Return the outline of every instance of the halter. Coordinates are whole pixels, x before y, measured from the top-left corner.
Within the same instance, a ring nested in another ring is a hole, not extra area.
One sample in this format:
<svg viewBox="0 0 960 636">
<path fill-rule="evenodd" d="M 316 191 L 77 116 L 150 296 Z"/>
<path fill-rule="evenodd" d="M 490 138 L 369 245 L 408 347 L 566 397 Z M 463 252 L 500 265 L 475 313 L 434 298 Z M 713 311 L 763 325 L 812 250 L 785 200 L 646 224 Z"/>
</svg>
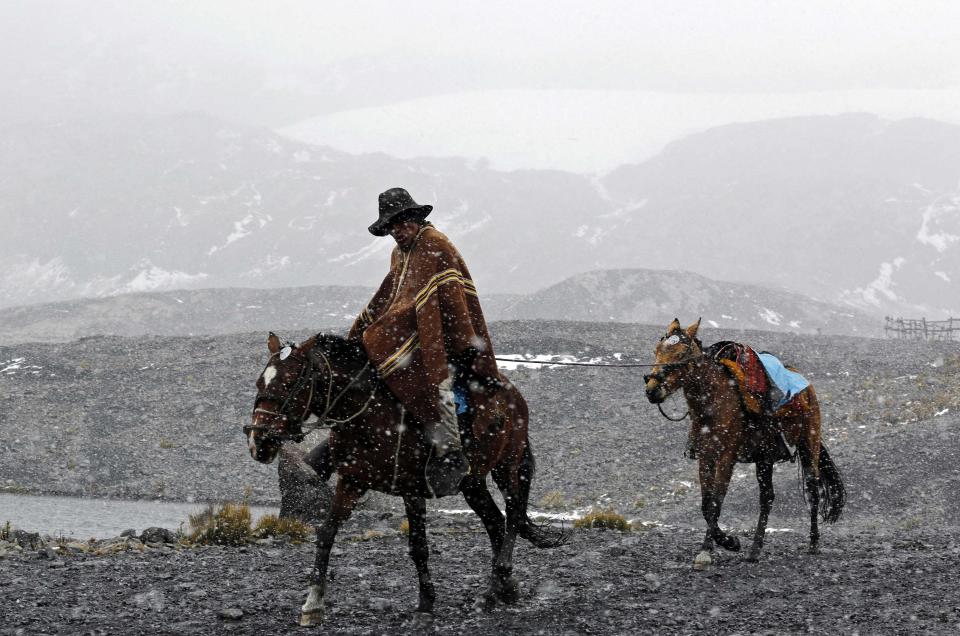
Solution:
<svg viewBox="0 0 960 636">
<path fill-rule="evenodd" d="M 259 394 L 255 401 L 253 413 L 262 413 L 296 426 L 296 432 L 285 430 L 279 432 L 271 426 L 248 424 L 243 427 L 244 434 L 248 436 L 251 432 L 259 431 L 282 442 L 291 439 L 300 443 L 308 433 L 321 428 L 334 428 L 355 418 L 367 410 L 377 390 L 374 386 L 362 408 L 352 415 L 342 420 L 334 420 L 328 416 L 341 398 L 369 368 L 369 363 L 365 363 L 361 369 L 337 395 L 333 397 L 334 371 L 327 355 L 314 345 L 307 360 L 298 355 L 290 355 L 300 361 L 302 365 L 293 386 L 286 396 L 282 396 L 270 393 Z M 315 423 L 304 432 L 303 425 L 309 416 L 317 381 L 317 374 L 313 362 L 314 353 L 323 359 L 330 379 L 327 385 L 327 394 L 325 407 Z M 287 411 L 289 404 L 302 390 L 306 382 L 310 383 L 309 394 L 303 412 L 294 423 Z M 282 403 L 277 411 L 273 411 L 257 406 L 263 401 L 270 401 Z M 333 422 L 333 426 L 324 426 L 327 421 Z"/>
<path fill-rule="evenodd" d="M 658 364 L 659 369 L 652 373 L 644 376 L 644 383 L 648 382 L 652 379 L 660 383 L 665 382 L 667 375 L 663 370 L 672 367 L 685 367 L 692 363 L 696 362 L 704 357 L 702 347 L 698 339 L 689 337 L 685 333 L 681 332 L 680 337 L 680 341 L 687 340 L 688 350 L 692 344 L 696 344 L 700 350 L 700 355 L 692 355 L 678 361 Z M 672 417 L 665 412 L 662 407 L 662 403 L 658 403 L 657 407 L 663 417 L 671 421 L 677 422 L 682 421 L 689 416 L 689 409 L 679 418 Z"/>
</svg>

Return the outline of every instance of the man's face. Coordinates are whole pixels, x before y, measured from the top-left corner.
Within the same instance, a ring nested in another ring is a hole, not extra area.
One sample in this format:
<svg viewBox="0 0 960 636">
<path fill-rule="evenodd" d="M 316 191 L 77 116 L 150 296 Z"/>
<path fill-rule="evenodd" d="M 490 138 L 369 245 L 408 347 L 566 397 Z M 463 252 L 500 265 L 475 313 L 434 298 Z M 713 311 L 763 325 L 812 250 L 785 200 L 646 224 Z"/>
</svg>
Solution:
<svg viewBox="0 0 960 636">
<path fill-rule="evenodd" d="M 394 223 L 390 226 L 390 235 L 393 237 L 400 249 L 405 250 L 410 248 L 420 228 L 419 222 L 407 220 Z"/>
</svg>

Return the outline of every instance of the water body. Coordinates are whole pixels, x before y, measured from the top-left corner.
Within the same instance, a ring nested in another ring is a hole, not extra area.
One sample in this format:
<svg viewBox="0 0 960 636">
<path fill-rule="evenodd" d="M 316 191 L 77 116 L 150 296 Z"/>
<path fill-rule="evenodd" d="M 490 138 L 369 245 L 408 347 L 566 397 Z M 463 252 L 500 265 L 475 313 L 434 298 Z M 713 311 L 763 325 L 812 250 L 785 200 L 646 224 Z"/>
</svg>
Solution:
<svg viewBox="0 0 960 636">
<path fill-rule="evenodd" d="M 15 527 L 24 530 L 54 536 L 67 536 L 79 539 L 116 537 L 124 530 L 132 528 L 139 533 L 149 527 L 164 527 L 175 531 L 183 524 L 184 529 L 189 527 L 188 516 L 202 510 L 206 504 L 197 503 L 127 500 L 0 494 L 0 525 L 8 521 Z M 267 507 L 250 507 L 254 522 L 265 514 L 277 514 L 279 509 Z"/>
</svg>

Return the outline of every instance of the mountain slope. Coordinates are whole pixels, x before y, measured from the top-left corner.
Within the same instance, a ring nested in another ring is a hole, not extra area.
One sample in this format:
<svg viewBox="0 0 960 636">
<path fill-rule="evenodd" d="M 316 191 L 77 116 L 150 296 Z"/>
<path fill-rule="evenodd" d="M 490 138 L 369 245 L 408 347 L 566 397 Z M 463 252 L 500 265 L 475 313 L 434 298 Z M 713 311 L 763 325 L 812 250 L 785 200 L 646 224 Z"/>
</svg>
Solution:
<svg viewBox="0 0 960 636">
<path fill-rule="evenodd" d="M 267 130 L 237 126 L 203 115 L 187 115 L 7 128 L 0 137 L 0 307 L 75 298 L 187 288 L 230 287 L 274 288 L 307 285 L 377 285 L 386 270 L 391 240 L 372 238 L 365 229 L 376 216 L 376 195 L 385 188 L 403 184 L 419 201 L 436 205 L 431 218 L 462 250 L 482 293 L 529 293 L 581 272 L 619 268 L 680 269 L 723 280 L 749 282 L 790 289 L 830 303 L 842 302 L 872 313 L 940 317 L 960 312 L 960 127 L 924 120 L 885 121 L 870 115 L 796 118 L 725 126 L 675 141 L 656 157 L 597 178 L 556 171 L 498 171 L 460 159 L 397 159 L 380 154 L 354 155 L 290 140 Z"/>
<path fill-rule="evenodd" d="M 573 222 L 562 217 L 603 206 L 586 178 L 557 172 L 498 172 L 457 159 L 398 160 L 382 155 L 352 156 L 327 148 L 294 142 L 266 130 L 236 126 L 200 114 L 175 117 L 119 118 L 106 122 L 75 122 L 58 126 L 22 126 L 5 130 L 0 139 L 0 214 L 5 230 L 0 236 L 0 306 L 73 298 L 189 287 L 272 287 L 311 284 L 377 284 L 387 269 L 392 241 L 371 237 L 365 229 L 377 216 L 377 194 L 388 187 L 404 184 L 420 200 L 438 206 L 431 218 L 454 239 L 474 269 L 481 290 L 531 290 L 554 281 L 567 255 L 557 252 Z"/>
<path fill-rule="evenodd" d="M 489 294 L 481 297 L 487 321 L 533 319 L 600 322 L 625 322 L 664 325 L 675 316 L 691 321 L 702 315 L 706 326 L 735 329 L 876 336 L 882 332 L 877 319 L 783 290 L 715 281 L 687 272 L 639 270 L 593 271 L 573 277 L 530 295 Z M 372 295 L 372 287 L 312 286 L 274 289 L 209 289 L 127 294 L 103 298 L 30 305 L 0 309 L 0 344 L 67 341 L 94 335 L 144 336 L 149 335 L 210 335 L 258 331 L 297 332 L 327 329 L 344 332 Z"/>
<path fill-rule="evenodd" d="M 548 288 L 522 298 L 509 311 L 518 319 L 559 319 L 581 321 L 613 321 L 665 325 L 675 316 L 690 323 L 702 316 L 705 325 L 727 329 L 750 329 L 804 333 L 832 333 L 873 336 L 881 333 L 880 321 L 861 312 L 818 301 L 794 292 L 766 287 L 717 281 L 690 272 L 642 270 L 603 270 L 576 275 Z"/>
<path fill-rule="evenodd" d="M 960 127 L 927 120 L 885 121 L 869 114 L 837 117 L 800 118 L 724 126 L 672 143 L 658 157 L 639 165 L 621 167 L 602 180 L 608 195 L 631 211 L 618 222 L 602 225 L 602 231 L 618 239 L 605 245 L 613 261 L 630 259 L 628 244 L 643 242 L 652 260 L 730 280 L 764 281 L 823 298 L 842 299 L 874 312 L 944 314 L 960 314 L 960 154 Z"/>
</svg>

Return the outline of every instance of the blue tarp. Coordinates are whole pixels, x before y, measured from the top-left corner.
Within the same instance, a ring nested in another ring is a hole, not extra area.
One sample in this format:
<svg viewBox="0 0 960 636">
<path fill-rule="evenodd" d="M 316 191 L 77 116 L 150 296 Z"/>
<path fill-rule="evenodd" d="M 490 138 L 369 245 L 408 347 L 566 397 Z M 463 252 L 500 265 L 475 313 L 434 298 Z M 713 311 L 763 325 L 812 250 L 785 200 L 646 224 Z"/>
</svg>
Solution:
<svg viewBox="0 0 960 636">
<path fill-rule="evenodd" d="M 809 386 L 809 381 L 799 373 L 788 370 L 778 358 L 772 354 L 764 352 L 758 355 L 771 381 L 779 391 L 779 396 L 776 391 L 771 391 L 773 397 L 780 397 L 774 408 L 778 409 L 799 393 Z"/>
</svg>

